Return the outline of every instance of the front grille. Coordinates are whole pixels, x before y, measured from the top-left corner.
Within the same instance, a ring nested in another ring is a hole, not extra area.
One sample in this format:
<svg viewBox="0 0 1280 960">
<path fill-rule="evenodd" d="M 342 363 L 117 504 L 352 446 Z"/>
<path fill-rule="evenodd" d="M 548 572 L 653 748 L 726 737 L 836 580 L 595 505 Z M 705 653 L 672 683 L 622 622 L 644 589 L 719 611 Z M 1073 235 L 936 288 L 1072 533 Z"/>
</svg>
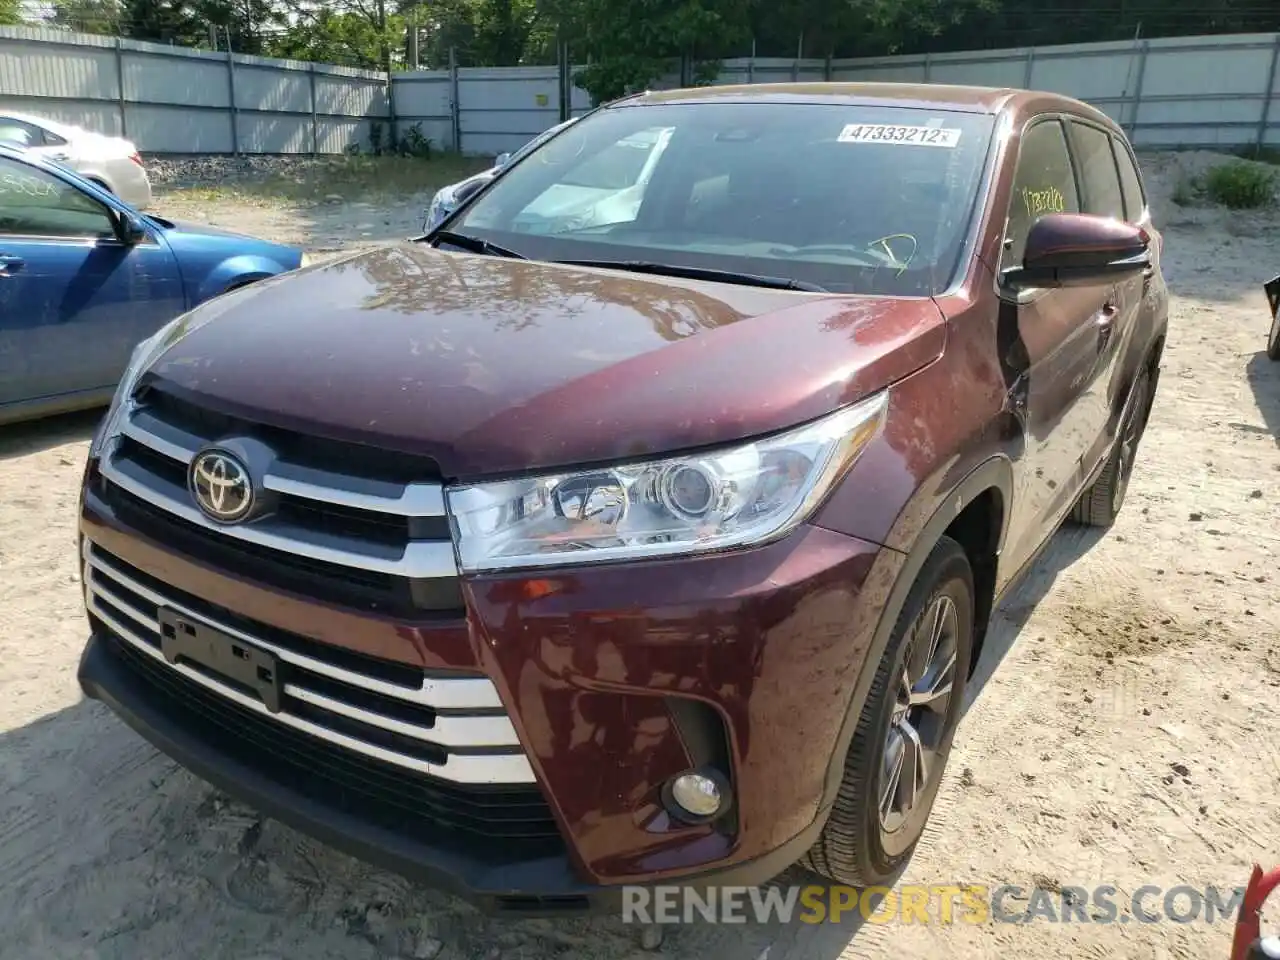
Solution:
<svg viewBox="0 0 1280 960">
<path fill-rule="evenodd" d="M 151 386 L 125 412 L 120 435 L 109 445 L 100 464 L 101 495 L 129 524 L 211 566 L 305 595 L 362 609 L 401 614 L 459 616 L 464 609 L 441 485 L 432 463 L 406 455 L 300 435 L 203 409 Z M 201 448 L 229 437 L 248 438 L 267 445 L 274 456 L 257 481 L 273 500 L 269 514 L 233 527 L 214 523 L 197 508 L 186 486 L 189 464 Z"/>
<path fill-rule="evenodd" d="M 334 648 L 235 616 L 163 584 L 86 539 L 83 557 L 87 607 L 91 615 L 137 655 L 150 659 L 163 674 L 177 676 L 276 728 L 288 728 L 290 734 L 325 742 L 330 748 L 440 780 L 471 784 L 533 784 L 533 771 L 492 682 L 483 676 L 428 677 L 421 671 Z M 173 630 L 173 617 L 218 639 L 218 649 L 234 643 L 245 660 L 246 652 L 272 659 L 273 684 L 256 685 L 208 659 L 175 654 L 172 663 L 166 656 L 162 630 Z"/>
<path fill-rule="evenodd" d="M 469 856 L 501 862 L 563 853 L 565 847 L 547 803 L 536 786 L 464 786 L 444 783 L 371 758 L 364 757 L 286 727 L 231 702 L 138 650 L 99 620 L 95 625 L 111 652 L 142 685 L 148 702 L 195 736 L 277 784 L 370 823 L 440 847 L 457 849 Z"/>
</svg>

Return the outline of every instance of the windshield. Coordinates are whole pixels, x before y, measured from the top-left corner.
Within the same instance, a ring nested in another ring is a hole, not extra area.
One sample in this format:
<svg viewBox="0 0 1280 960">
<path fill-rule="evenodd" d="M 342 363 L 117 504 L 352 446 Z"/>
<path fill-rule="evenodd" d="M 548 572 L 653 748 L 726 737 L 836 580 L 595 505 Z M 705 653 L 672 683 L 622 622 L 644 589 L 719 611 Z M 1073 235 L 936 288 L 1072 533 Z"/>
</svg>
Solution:
<svg viewBox="0 0 1280 960">
<path fill-rule="evenodd" d="M 514 164 L 553 136 L 562 129 L 577 121 L 572 119 L 556 125 L 540 133 L 513 153 L 508 161 L 508 165 Z"/>
<path fill-rule="evenodd" d="M 635 260 L 795 279 L 834 291 L 899 295 L 933 295 L 950 285 L 973 212 L 994 118 L 935 109 L 835 104 L 717 102 L 631 105 L 600 110 L 543 145 L 498 180 L 451 228 L 541 260 Z"/>
</svg>

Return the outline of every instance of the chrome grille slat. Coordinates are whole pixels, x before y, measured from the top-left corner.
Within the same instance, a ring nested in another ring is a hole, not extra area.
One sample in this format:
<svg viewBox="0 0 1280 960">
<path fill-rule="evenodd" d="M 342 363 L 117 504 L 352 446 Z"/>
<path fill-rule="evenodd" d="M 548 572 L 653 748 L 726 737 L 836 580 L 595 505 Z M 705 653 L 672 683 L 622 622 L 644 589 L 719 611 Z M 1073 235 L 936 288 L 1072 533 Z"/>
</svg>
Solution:
<svg viewBox="0 0 1280 960">
<path fill-rule="evenodd" d="M 280 461 L 263 477 L 263 485 L 268 489 L 318 501 L 406 517 L 445 517 L 443 489 L 438 483 L 398 483 L 370 480 L 341 473 Z M 158 419 L 142 408 L 125 422 L 124 431 L 127 436 L 155 451 L 185 465 L 189 463 L 199 449 L 213 439 L 193 434 Z"/>
<path fill-rule="evenodd" d="M 100 461 L 100 470 L 104 478 L 136 497 L 184 520 L 217 534 L 277 550 L 348 567 L 415 579 L 455 578 L 457 570 L 452 543 L 447 541 L 408 541 L 397 557 L 389 554 L 381 556 L 368 552 L 374 544 L 335 535 L 299 529 L 286 533 L 289 527 L 280 525 L 273 529 L 262 522 L 233 526 L 216 524 L 195 507 L 185 489 L 175 485 L 109 453 Z"/>
<path fill-rule="evenodd" d="M 500 701 L 491 682 L 481 678 L 428 681 L 437 702 L 427 703 L 423 691 L 410 691 L 305 657 L 193 611 L 122 572 L 87 540 L 83 568 L 87 608 L 125 643 L 193 681 L 235 703 L 281 723 L 360 754 L 449 781 L 472 784 L 522 784 L 536 782 L 508 716 L 435 716 L 433 726 L 426 727 L 350 704 L 306 687 L 304 677 L 291 678 L 284 686 L 285 709 L 274 714 L 258 699 L 236 690 L 183 663 L 170 664 L 161 652 L 159 622 L 113 592 L 121 588 L 149 603 L 161 605 L 277 655 L 283 662 L 307 669 L 318 666 L 313 672 L 377 693 L 382 693 L 425 706 L 440 706 L 439 700 L 481 699 L 486 704 Z M 290 696 L 319 709 L 369 726 L 446 748 L 505 750 L 497 753 L 451 753 L 445 763 L 436 763 L 373 743 L 288 711 Z M 451 696 L 452 684 L 459 684 L 471 693 Z M 477 698 L 481 686 L 487 686 L 491 693 Z"/>
<path fill-rule="evenodd" d="M 489 716 L 469 717 L 437 716 L 433 727 L 425 728 L 345 703 L 300 685 L 290 683 L 285 685 L 284 692 L 288 695 L 318 707 L 364 723 L 414 738 L 448 747 L 519 747 L 519 741 L 511 722 L 506 716 Z"/>
<path fill-rule="evenodd" d="M 123 433 L 158 453 L 185 464 L 189 462 L 199 448 L 209 440 L 160 420 L 143 410 L 133 410 L 123 424 Z"/>
<path fill-rule="evenodd" d="M 216 622 L 181 603 L 165 597 L 117 568 L 95 550 L 90 541 L 86 540 L 84 557 L 90 566 L 151 603 L 169 608 L 188 618 L 207 624 L 270 652 L 281 659 L 314 673 L 380 694 L 431 708 L 454 710 L 477 710 L 500 709 L 503 705 L 492 682 L 482 678 L 462 678 L 443 680 L 425 677 L 421 688 L 410 689 L 336 666 L 281 647 L 268 640 L 246 634 L 232 626 Z"/>
</svg>

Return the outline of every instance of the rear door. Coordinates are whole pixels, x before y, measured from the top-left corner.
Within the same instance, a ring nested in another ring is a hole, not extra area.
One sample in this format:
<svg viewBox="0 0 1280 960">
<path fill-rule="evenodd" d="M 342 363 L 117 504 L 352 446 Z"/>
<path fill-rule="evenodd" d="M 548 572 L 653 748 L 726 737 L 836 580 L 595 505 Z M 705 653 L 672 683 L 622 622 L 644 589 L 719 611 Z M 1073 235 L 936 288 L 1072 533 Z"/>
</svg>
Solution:
<svg viewBox="0 0 1280 960">
<path fill-rule="evenodd" d="M 111 208 L 74 181 L 54 171 L 11 157 L 0 157 L 0 404 L 112 387 L 121 374 L 135 344 L 184 308 L 185 302 L 176 262 L 168 247 L 154 234 L 138 245 L 126 245 L 116 238 Z"/>
<path fill-rule="evenodd" d="M 1079 493 L 1083 460 L 1094 445 L 1106 419 L 1093 394 L 1101 354 L 1099 324 L 1106 319 L 1107 290 L 1085 287 L 1015 291 L 1001 289 L 1001 313 L 998 323 L 999 349 L 1010 387 L 1010 404 L 1024 428 L 1024 448 L 1016 478 L 1018 488 L 1010 528 L 1017 540 L 1009 545 L 1013 569 L 1017 569 L 1049 534 Z M 1033 120 L 1022 132 L 1007 218 L 1000 270 L 1020 265 L 1031 226 L 1044 214 L 1081 212 L 1081 193 L 1062 117 L 1044 117 Z"/>
<path fill-rule="evenodd" d="M 1088 400 L 1090 407 L 1096 409 L 1098 431 L 1085 455 L 1083 466 L 1086 473 L 1091 472 L 1109 450 L 1111 431 L 1118 419 L 1127 387 L 1127 371 L 1122 360 L 1132 352 L 1139 313 L 1142 308 L 1145 288 L 1150 279 L 1135 275 L 1103 285 L 1105 299 L 1095 321 L 1099 339 L 1098 366 Z M 1110 130 L 1081 119 L 1073 119 L 1068 123 L 1073 151 L 1080 177 L 1083 212 L 1122 220 L 1126 220 L 1126 204 Z"/>
</svg>

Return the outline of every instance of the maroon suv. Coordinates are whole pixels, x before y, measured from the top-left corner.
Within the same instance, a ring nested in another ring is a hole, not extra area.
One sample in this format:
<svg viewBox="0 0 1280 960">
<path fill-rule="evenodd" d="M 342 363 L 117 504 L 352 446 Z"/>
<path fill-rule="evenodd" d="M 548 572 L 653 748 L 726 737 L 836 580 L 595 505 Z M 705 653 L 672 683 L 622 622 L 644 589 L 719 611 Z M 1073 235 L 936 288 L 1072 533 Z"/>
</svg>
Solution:
<svg viewBox="0 0 1280 960">
<path fill-rule="evenodd" d="M 151 742 L 217 786 L 338 847 L 500 909 L 548 911 L 614 902 L 626 883 L 758 883 L 801 858 L 831 879 L 882 882 L 912 853 L 933 801 L 993 606 L 1065 518 L 1107 527 L 1119 511 L 1154 393 L 1167 324 L 1167 293 L 1135 159 L 1121 129 L 1089 105 L 1046 93 L 941 86 L 810 84 L 715 88 L 644 94 L 598 109 L 510 167 L 425 238 L 286 274 L 206 303 L 140 346 L 89 453 L 80 523 L 90 637 L 79 682 Z"/>
</svg>

